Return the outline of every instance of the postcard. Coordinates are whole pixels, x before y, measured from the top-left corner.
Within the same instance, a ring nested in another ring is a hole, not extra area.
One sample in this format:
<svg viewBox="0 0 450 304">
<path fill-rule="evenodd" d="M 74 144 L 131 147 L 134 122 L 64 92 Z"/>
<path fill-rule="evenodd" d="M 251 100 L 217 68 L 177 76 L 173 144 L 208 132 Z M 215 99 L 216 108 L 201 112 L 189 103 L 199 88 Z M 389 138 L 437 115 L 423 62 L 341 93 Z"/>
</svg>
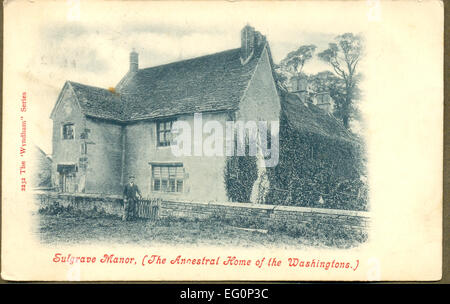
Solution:
<svg viewBox="0 0 450 304">
<path fill-rule="evenodd" d="M 443 45 L 443 3 L 439 1 L 182 1 L 68 1 L 6 1 L 4 8 L 1 277 L 11 281 L 433 281 L 442 278 Z"/>
</svg>

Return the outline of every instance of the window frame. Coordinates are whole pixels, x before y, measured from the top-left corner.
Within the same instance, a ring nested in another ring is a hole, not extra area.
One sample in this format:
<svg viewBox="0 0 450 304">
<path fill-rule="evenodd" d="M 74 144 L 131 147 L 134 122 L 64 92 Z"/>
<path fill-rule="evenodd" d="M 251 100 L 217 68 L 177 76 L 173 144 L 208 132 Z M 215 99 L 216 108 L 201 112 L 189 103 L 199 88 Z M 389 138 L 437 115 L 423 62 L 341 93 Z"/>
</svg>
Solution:
<svg viewBox="0 0 450 304">
<path fill-rule="evenodd" d="M 75 124 L 70 122 L 65 122 L 67 123 L 62 123 L 61 128 L 61 136 L 62 140 L 75 140 Z M 70 138 L 66 138 L 65 135 L 65 128 L 68 126 L 72 126 L 72 137 Z"/>
<path fill-rule="evenodd" d="M 182 163 L 156 163 L 151 165 L 151 192 L 171 194 L 181 194 L 185 192 L 185 184 L 186 180 L 185 175 L 185 169 Z M 159 171 L 159 174 L 155 175 L 155 172 L 158 167 Z M 175 167 L 175 172 L 171 172 Z M 178 170 L 182 170 L 179 173 Z M 167 173 L 166 177 L 165 175 L 166 171 Z"/>
<path fill-rule="evenodd" d="M 156 123 L 156 146 L 159 147 L 169 147 L 173 144 L 172 131 L 173 123 L 178 119 L 174 118 L 170 118 L 170 119 L 157 120 Z M 163 134 L 164 139 L 162 142 L 161 138 L 161 134 Z M 170 137 L 167 141 L 167 135 L 170 135 Z M 166 123 L 167 124 L 169 124 L 169 128 L 167 129 Z M 161 129 L 161 125 L 164 125 L 163 129 Z"/>
</svg>

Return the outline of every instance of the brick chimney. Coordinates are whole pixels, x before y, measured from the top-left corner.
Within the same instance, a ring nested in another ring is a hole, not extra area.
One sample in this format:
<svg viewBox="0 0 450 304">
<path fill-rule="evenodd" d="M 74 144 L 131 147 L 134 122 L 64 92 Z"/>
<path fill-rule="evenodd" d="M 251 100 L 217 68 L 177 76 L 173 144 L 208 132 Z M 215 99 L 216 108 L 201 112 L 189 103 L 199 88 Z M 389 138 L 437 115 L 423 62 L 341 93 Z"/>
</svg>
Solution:
<svg viewBox="0 0 450 304">
<path fill-rule="evenodd" d="M 241 31 L 241 63 L 246 64 L 252 57 L 256 49 L 265 43 L 266 37 L 249 25 L 246 25 Z"/>
<path fill-rule="evenodd" d="M 139 67 L 139 61 L 138 56 L 139 56 L 137 52 L 133 49 L 131 53 L 130 54 L 130 67 L 129 71 L 132 72 L 137 72 Z"/>
</svg>

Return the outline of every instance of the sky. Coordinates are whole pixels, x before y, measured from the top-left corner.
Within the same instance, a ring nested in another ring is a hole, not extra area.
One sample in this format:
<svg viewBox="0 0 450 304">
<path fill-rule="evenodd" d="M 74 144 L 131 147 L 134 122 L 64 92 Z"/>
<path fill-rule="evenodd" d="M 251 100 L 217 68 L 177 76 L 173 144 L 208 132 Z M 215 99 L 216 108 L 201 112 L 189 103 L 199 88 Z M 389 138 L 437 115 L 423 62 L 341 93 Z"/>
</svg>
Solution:
<svg viewBox="0 0 450 304">
<path fill-rule="evenodd" d="M 325 49 L 335 36 L 341 33 L 300 30 L 295 27 L 284 24 L 272 25 L 270 21 L 253 18 L 238 17 L 233 22 L 224 20 L 200 20 L 193 18 L 173 18 L 168 15 L 168 19 L 154 18 L 124 18 L 113 22 L 89 19 L 46 23 L 37 30 L 39 44 L 33 49 L 27 77 L 37 81 L 43 97 L 39 109 L 48 117 L 66 80 L 68 80 L 105 88 L 114 87 L 126 73 L 129 67 L 129 53 L 134 48 L 139 54 L 139 68 L 145 68 L 240 47 L 240 30 L 247 24 L 252 25 L 266 37 L 269 43 L 274 61 L 276 64 L 290 52 L 305 44 L 313 44 L 317 46 L 316 54 Z M 50 119 L 36 121 L 36 128 L 49 136 L 36 136 L 37 144 L 47 153 L 51 154 L 51 133 L 52 123 Z M 315 57 L 304 65 L 305 73 L 315 73 L 331 68 L 326 64 Z"/>
</svg>

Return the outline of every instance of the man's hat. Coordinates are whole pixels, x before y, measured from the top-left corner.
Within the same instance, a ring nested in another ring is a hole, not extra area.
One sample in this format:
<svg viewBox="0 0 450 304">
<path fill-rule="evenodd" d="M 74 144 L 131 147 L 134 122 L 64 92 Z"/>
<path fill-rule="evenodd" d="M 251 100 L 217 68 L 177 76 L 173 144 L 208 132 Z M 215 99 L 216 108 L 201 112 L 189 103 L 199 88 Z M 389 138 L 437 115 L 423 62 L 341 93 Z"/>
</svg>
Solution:
<svg viewBox="0 0 450 304">
<path fill-rule="evenodd" d="M 133 175 L 129 175 L 129 178 L 135 178 L 135 176 Z"/>
</svg>

